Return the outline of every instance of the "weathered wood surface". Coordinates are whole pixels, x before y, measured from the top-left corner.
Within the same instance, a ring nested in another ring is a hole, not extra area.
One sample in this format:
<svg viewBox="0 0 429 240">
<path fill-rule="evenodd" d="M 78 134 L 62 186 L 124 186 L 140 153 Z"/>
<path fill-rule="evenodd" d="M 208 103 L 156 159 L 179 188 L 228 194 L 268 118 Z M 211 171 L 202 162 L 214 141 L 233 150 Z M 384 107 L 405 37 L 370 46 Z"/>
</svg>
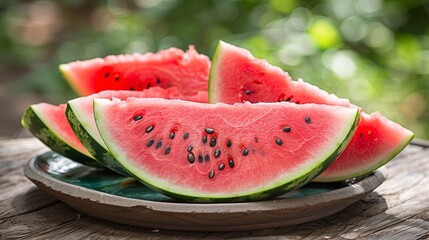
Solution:
<svg viewBox="0 0 429 240">
<path fill-rule="evenodd" d="M 26 163 L 29 158 L 47 150 L 36 139 L 27 139 L 0 140 L 0 239 L 177 239 L 223 239 L 227 238 L 242 239 L 415 239 L 429 239 L 429 145 L 423 141 L 416 141 L 391 162 L 387 165 L 389 177 L 383 184 L 367 197 L 352 205 L 335 215 L 319 220 L 299 225 L 254 231 L 228 232 L 185 232 L 143 228 L 128 226 L 100 220 L 75 211 L 63 203 L 46 194 L 33 185 L 23 174 L 22 165 Z"/>
</svg>

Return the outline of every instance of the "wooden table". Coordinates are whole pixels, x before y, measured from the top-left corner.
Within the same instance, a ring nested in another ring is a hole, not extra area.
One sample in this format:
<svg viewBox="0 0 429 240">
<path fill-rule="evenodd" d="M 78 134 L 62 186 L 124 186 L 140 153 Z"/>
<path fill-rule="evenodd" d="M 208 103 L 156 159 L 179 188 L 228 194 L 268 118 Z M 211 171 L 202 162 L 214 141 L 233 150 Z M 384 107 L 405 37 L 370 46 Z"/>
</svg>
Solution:
<svg viewBox="0 0 429 240">
<path fill-rule="evenodd" d="M 128 226 L 97 219 L 78 212 L 40 190 L 23 175 L 23 166 L 32 157 L 47 150 L 40 142 L 33 138 L 21 139 L 0 140 L 0 239 L 101 239 L 112 238 L 117 239 L 223 239 L 227 238 L 250 239 L 355 239 L 428 239 L 429 232 L 429 143 L 415 139 L 399 156 L 387 165 L 389 176 L 387 180 L 370 195 L 333 216 L 304 224 L 279 228 L 250 231 L 234 232 L 185 232 L 143 228 Z"/>
</svg>

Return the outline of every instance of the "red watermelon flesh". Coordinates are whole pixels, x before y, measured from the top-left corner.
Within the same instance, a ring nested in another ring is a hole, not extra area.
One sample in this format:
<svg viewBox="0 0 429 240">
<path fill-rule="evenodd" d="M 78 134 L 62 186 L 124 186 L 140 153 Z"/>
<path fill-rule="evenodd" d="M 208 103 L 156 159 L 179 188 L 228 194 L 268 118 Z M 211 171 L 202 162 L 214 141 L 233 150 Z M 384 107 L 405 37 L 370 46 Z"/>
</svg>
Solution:
<svg viewBox="0 0 429 240">
<path fill-rule="evenodd" d="M 212 103 L 220 102 L 229 103 L 244 102 L 246 101 L 254 103 L 259 102 L 275 102 L 286 101 L 300 104 L 305 103 L 314 103 L 344 106 L 351 106 L 349 100 L 345 99 L 341 99 L 301 80 L 297 81 L 292 81 L 290 76 L 280 68 L 271 65 L 266 61 L 254 58 L 252 54 L 247 50 L 221 41 L 218 46 L 213 61 L 210 75 L 209 90 L 209 101 Z"/>
<path fill-rule="evenodd" d="M 195 102 L 202 103 L 208 103 L 208 92 L 206 91 L 199 91 L 192 95 L 185 95 L 176 87 L 172 87 L 164 89 L 157 87 L 153 87 L 157 88 L 156 92 L 160 92 L 161 90 L 165 91 L 165 97 L 161 97 L 163 98 L 170 99 L 178 99 Z M 155 97 L 157 96 L 152 96 Z"/>
<path fill-rule="evenodd" d="M 70 146 L 89 157 L 92 157 L 89 153 L 81 143 L 79 139 L 75 136 L 65 116 L 66 104 L 53 105 L 46 103 L 42 103 L 33 105 L 32 104 L 32 108 L 39 113 L 44 120 L 47 126 L 48 124 L 52 131 L 59 134 L 59 137 L 65 141 L 63 142 L 67 142 Z"/>
<path fill-rule="evenodd" d="M 343 154 L 322 173 L 315 181 L 326 182 L 337 181 L 347 179 L 351 176 L 356 177 L 368 174 L 368 169 L 376 169 L 382 166 L 395 157 L 409 142 L 413 138 L 413 133 L 378 113 L 374 113 L 370 115 L 362 112 L 361 114 L 362 118 L 355 134 Z"/>
<path fill-rule="evenodd" d="M 99 132 L 110 151 L 121 165 L 143 182 L 167 195 L 180 200 L 191 201 L 232 201 L 255 200 L 276 196 L 302 185 L 309 181 L 321 172 L 345 147 L 353 135 L 359 116 L 357 109 L 334 106 L 312 104 L 300 105 L 286 103 L 234 104 L 204 104 L 178 100 L 130 98 L 126 101 L 99 99 L 94 99 L 94 115 Z"/>
<path fill-rule="evenodd" d="M 67 120 L 65 114 L 66 105 L 62 104 L 57 106 L 46 103 L 38 103 L 30 106 L 24 114 L 22 120 L 22 125 L 28 129 L 31 133 L 54 151 L 78 162 L 92 166 L 98 167 L 102 166 L 93 158 L 74 133 Z"/>
<path fill-rule="evenodd" d="M 69 107 L 74 117 L 84 129 L 74 129 L 78 136 L 84 130 L 101 145 L 105 148 L 105 146 L 97 129 L 93 114 L 93 100 L 96 98 L 110 99 L 115 98 L 125 100 L 130 97 L 145 98 L 154 98 L 177 99 L 199 102 L 203 103 L 207 103 L 207 92 L 202 91 L 195 95 L 189 96 L 181 96 L 177 88 L 173 87 L 166 89 L 158 87 L 153 87 L 153 88 L 142 90 L 144 91 L 108 90 L 104 91 L 84 97 L 77 98 L 69 101 L 68 102 Z M 78 123 L 71 123 L 72 127 Z"/>
<path fill-rule="evenodd" d="M 111 154 L 108 150 L 97 129 L 93 113 L 93 100 L 96 98 L 101 98 L 110 99 L 115 98 L 124 100 L 129 97 L 148 98 L 156 98 L 177 99 L 192 100 L 198 102 L 207 102 L 207 92 L 199 91 L 197 95 L 189 96 L 181 96 L 178 89 L 174 87 L 166 89 L 158 87 L 153 87 L 142 91 L 110 90 L 104 91 L 84 97 L 74 99 L 68 102 L 66 113 L 67 118 L 74 132 L 78 137 L 89 152 L 93 156 L 104 166 L 122 175 L 129 175 L 116 162 Z"/>
<path fill-rule="evenodd" d="M 208 79 L 210 64 L 208 57 L 198 53 L 192 45 L 186 52 L 176 48 L 170 48 L 157 53 L 135 54 L 111 56 L 82 61 L 78 61 L 60 65 L 60 69 L 63 74 L 75 91 L 82 96 L 88 95 L 105 90 L 141 90 L 156 86 L 164 88 L 168 88 L 174 86 L 178 88 L 182 95 L 194 95 L 201 91 L 207 91 Z"/>
<path fill-rule="evenodd" d="M 101 139 L 96 127 L 95 121 L 93 115 L 93 100 L 96 98 L 104 98 L 109 99 L 116 98 L 124 100 L 130 97 L 135 97 L 148 98 L 153 97 L 166 98 L 170 98 L 169 92 L 164 89 L 157 87 L 152 88 L 143 91 L 132 91 L 120 90 L 122 91 L 108 90 L 104 91 L 84 97 L 77 98 L 67 102 L 74 115 L 78 123 L 73 121 L 69 123 L 73 126 L 77 124 L 81 124 L 86 132 L 88 133 L 102 145 L 105 146 Z M 74 128 L 76 134 L 81 134 L 82 129 Z"/>
<path fill-rule="evenodd" d="M 248 101 L 253 102 L 270 102 L 287 101 L 299 104 L 306 103 L 313 103 L 344 106 L 353 108 L 357 108 L 346 99 L 342 99 L 303 81 L 292 81 L 287 73 L 263 60 L 257 59 L 248 51 L 224 42 L 220 42 L 216 51 L 212 66 L 209 85 L 209 100 L 213 103 L 219 102 L 232 103 Z M 362 113 L 362 118 L 356 135 L 344 153 L 324 172 L 315 181 L 338 181 L 367 174 L 388 162 L 404 148 L 413 137 L 413 133 L 408 130 L 377 113 L 370 114 Z"/>
</svg>

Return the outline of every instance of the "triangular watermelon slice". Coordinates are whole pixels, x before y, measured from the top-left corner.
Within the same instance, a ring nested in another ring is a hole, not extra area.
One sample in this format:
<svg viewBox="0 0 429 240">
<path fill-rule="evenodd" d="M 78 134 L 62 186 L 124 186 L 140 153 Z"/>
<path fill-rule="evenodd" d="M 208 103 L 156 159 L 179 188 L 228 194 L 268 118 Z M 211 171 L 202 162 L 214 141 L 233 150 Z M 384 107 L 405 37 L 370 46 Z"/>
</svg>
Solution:
<svg viewBox="0 0 429 240">
<path fill-rule="evenodd" d="M 231 103 L 248 101 L 253 102 L 275 102 L 284 101 L 293 102 L 298 104 L 313 103 L 344 106 L 354 108 L 358 108 L 345 99 L 341 99 L 301 80 L 293 82 L 287 73 L 263 60 L 256 59 L 249 51 L 221 41 L 218 46 L 212 64 L 209 83 L 209 102 L 214 103 L 218 102 Z M 393 122 L 378 113 L 368 114 L 362 112 L 362 118 L 357 132 L 346 150 L 327 170 L 318 177 L 315 181 L 325 182 L 338 181 L 367 174 L 388 162 L 400 152 L 413 138 L 412 132 Z"/>
<path fill-rule="evenodd" d="M 121 166 L 119 166 L 113 156 L 108 150 L 97 129 L 93 113 L 93 100 L 96 98 L 110 99 L 115 98 L 125 100 L 129 97 L 148 98 L 184 99 L 199 102 L 207 102 L 207 92 L 205 91 L 198 92 L 198 94 L 191 96 L 182 96 L 178 89 L 174 87 L 166 89 L 158 87 L 154 87 L 141 91 L 130 91 L 122 90 L 118 91 L 110 90 L 104 91 L 84 97 L 78 98 L 68 101 L 66 112 L 67 118 L 74 132 L 88 151 L 93 156 L 102 164 L 113 171 L 126 176 L 128 175 Z"/>
<path fill-rule="evenodd" d="M 192 45 L 186 52 L 176 48 L 171 48 L 155 53 L 119 55 L 82 61 L 78 61 L 59 65 L 60 70 L 73 88 L 75 92 L 82 96 L 88 95 L 105 90 L 141 90 L 156 86 L 164 88 L 168 88 L 173 86 L 177 87 L 183 95 L 194 95 L 201 91 L 207 91 L 208 79 L 210 65 L 210 61 L 207 56 L 198 53 Z"/>
<path fill-rule="evenodd" d="M 24 114 L 21 121 L 23 126 L 29 130 L 33 135 L 54 151 L 77 162 L 87 165 L 97 167 L 104 167 L 96 161 L 81 143 L 74 133 L 67 120 L 65 114 L 66 105 L 62 104 L 57 106 L 46 103 L 38 103 L 30 106 Z"/>
<path fill-rule="evenodd" d="M 259 200 L 277 196 L 303 185 L 319 174 L 344 150 L 354 133 L 359 117 L 357 109 L 335 106 L 312 104 L 299 105 L 290 103 L 228 104 L 207 104 L 178 100 L 169 100 L 157 98 L 130 98 L 126 101 L 102 99 L 94 99 L 94 114 L 98 130 L 110 151 L 124 168 L 150 187 L 178 200 L 204 202 L 221 202 Z"/>
</svg>

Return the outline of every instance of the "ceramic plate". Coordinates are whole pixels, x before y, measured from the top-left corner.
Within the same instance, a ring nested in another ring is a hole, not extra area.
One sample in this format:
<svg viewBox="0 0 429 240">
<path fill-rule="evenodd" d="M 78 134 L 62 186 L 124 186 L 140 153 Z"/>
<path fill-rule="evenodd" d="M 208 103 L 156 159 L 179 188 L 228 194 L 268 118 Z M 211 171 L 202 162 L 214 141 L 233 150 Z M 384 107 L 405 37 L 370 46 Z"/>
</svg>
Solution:
<svg viewBox="0 0 429 240">
<path fill-rule="evenodd" d="M 40 188 L 77 210 L 95 217 L 115 222 L 139 226 L 162 229 L 197 231 L 225 231 L 246 230 L 277 227 L 302 223 L 322 218 L 334 214 L 362 198 L 381 184 L 385 179 L 385 172 L 379 170 L 364 178 L 346 182 L 323 184 L 311 183 L 297 190 L 271 200 L 241 203 L 226 203 L 204 204 L 176 202 L 169 198 L 153 191 L 131 178 L 123 177 L 112 172 L 93 168 L 75 162 L 53 152 L 47 152 L 30 160 L 24 170 L 26 176 Z"/>
</svg>

